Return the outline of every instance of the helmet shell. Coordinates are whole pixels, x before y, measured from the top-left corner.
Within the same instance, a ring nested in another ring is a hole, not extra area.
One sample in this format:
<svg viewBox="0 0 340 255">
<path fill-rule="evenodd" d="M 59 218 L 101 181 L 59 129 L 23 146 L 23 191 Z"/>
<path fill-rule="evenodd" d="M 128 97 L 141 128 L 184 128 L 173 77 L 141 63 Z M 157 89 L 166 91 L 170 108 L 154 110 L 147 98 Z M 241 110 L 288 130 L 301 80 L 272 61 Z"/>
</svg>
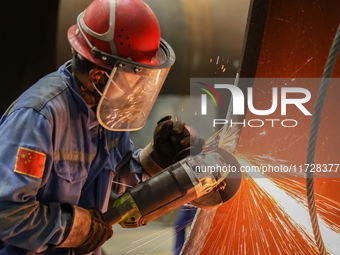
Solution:
<svg viewBox="0 0 340 255">
<path fill-rule="evenodd" d="M 105 68 L 113 68 L 99 59 L 95 58 L 88 43 L 83 36 L 84 34 L 93 47 L 105 53 L 148 65 L 157 65 L 156 54 L 160 44 L 160 27 L 157 19 L 155 15 L 148 5 L 142 0 L 94 0 L 83 13 L 78 16 L 78 24 L 71 26 L 68 32 L 68 39 L 74 50 L 89 61 Z M 83 34 L 78 30 L 82 28 Z"/>
</svg>

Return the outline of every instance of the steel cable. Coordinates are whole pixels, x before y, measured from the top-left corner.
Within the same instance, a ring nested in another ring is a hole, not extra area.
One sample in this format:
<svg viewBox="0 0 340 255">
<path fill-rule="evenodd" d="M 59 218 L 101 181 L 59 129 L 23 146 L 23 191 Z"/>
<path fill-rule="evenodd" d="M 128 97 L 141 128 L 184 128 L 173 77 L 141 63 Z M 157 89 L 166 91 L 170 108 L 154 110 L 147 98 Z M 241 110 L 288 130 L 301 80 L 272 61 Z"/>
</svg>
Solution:
<svg viewBox="0 0 340 255">
<path fill-rule="evenodd" d="M 326 255 L 327 253 L 321 234 L 318 222 L 316 209 L 315 205 L 314 190 L 314 172 L 311 172 L 311 167 L 314 163 L 315 152 L 320 122 L 321 117 L 325 99 L 327 93 L 328 87 L 338 56 L 340 48 L 340 24 L 339 26 L 332 44 L 325 67 L 321 82 L 318 93 L 314 110 L 314 114 L 312 120 L 309 139 L 308 141 L 307 160 L 308 167 L 307 168 L 306 179 L 307 199 L 310 218 L 312 225 L 314 237 L 320 254 L 322 255 Z"/>
</svg>

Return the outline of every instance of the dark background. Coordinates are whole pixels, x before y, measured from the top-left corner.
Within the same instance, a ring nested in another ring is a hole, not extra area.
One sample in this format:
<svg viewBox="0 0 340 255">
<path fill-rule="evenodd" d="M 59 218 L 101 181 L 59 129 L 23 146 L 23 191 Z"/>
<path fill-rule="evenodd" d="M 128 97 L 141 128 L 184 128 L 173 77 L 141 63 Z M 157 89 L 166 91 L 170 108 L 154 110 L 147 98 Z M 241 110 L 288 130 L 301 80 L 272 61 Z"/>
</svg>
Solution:
<svg viewBox="0 0 340 255">
<path fill-rule="evenodd" d="M 182 1 L 177 0 L 146 0 L 155 13 L 159 20 L 163 37 L 174 48 L 176 55 L 176 61 L 162 89 L 161 94 L 168 94 L 189 95 L 189 85 L 190 77 L 234 77 L 240 58 L 247 15 L 248 14 L 249 0 L 242 1 L 232 0 L 223 1 L 209 0 Z M 70 48 L 66 37 L 67 29 L 76 22 L 77 15 L 86 8 L 91 0 L 38 0 L 28 1 L 2 1 L 0 20 L 2 29 L 1 48 L 0 109 L 1 114 L 5 111 L 12 101 L 16 99 L 24 90 L 33 84 L 41 77 L 56 70 L 63 63 L 71 57 Z"/>
</svg>

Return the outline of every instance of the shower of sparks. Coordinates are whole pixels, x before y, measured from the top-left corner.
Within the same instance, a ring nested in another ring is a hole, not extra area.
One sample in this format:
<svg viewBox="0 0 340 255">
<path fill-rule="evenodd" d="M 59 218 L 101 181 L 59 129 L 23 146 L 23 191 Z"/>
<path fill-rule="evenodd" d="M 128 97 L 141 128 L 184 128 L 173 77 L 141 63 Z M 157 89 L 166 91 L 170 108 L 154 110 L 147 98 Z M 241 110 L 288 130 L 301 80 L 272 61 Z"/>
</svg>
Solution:
<svg viewBox="0 0 340 255">
<path fill-rule="evenodd" d="M 204 232 L 201 236 L 190 236 L 194 239 L 200 238 L 201 246 L 197 247 L 191 247 L 183 254 L 207 254 L 211 255 L 232 254 L 283 254 L 318 254 L 313 235 L 307 204 L 304 175 L 299 173 L 283 173 L 267 174 L 251 172 L 243 174 L 243 179 L 240 189 L 234 198 L 217 208 L 216 213 L 211 223 L 209 231 Z M 315 195 L 320 229 L 326 247 L 329 254 L 340 254 L 340 203 L 316 193 Z M 160 231 L 134 242 L 128 247 L 120 251 L 120 254 L 151 254 L 155 249 L 168 242 L 174 243 L 176 234 L 173 226 Z M 239 128 L 229 128 L 225 130 L 222 128 L 206 140 L 205 154 L 212 151 L 219 147 L 231 152 L 235 151 L 239 135 Z M 259 155 L 255 156 L 235 154 L 234 155 L 242 166 L 279 165 L 290 164 L 286 161 L 273 158 L 268 155 Z M 206 217 L 204 210 L 195 219 Z M 146 244 L 153 244 L 153 249 L 145 249 Z M 330 182 L 340 182 L 336 180 L 329 179 Z"/>
<path fill-rule="evenodd" d="M 210 228 L 209 233 L 205 233 L 206 237 L 202 251 L 195 250 L 194 246 L 189 250 L 195 254 L 210 254 L 214 255 L 225 254 L 318 254 L 313 235 L 308 209 L 304 179 L 302 174 L 290 173 L 267 175 L 260 173 L 244 173 L 242 185 L 237 195 L 229 202 L 219 207 Z M 327 251 L 331 254 L 340 254 L 340 203 L 323 196 L 316 194 L 318 218 L 320 228 Z M 220 129 L 207 142 L 207 151 L 214 150 L 216 145 L 227 150 L 234 151 L 238 135 L 237 130 L 229 128 L 224 135 Z M 280 165 L 289 163 L 282 160 L 277 160 L 266 155 L 258 156 L 240 155 L 234 155 L 242 166 Z"/>
<path fill-rule="evenodd" d="M 220 57 L 221 56 L 217 56 L 215 63 L 216 66 L 218 66 L 215 71 L 214 74 L 218 74 L 217 73 L 219 70 L 223 72 L 226 72 L 227 68 L 228 67 L 226 67 L 229 62 L 229 57 L 226 61 L 223 56 L 222 60 Z M 211 57 L 209 60 L 210 63 L 213 63 L 213 59 Z M 220 63 L 221 62 L 223 63 Z"/>
<path fill-rule="evenodd" d="M 156 242 L 155 245 L 160 243 L 160 238 L 172 231 L 172 228 L 168 228 L 166 229 L 152 234 L 135 242 L 131 245 L 121 250 L 122 251 L 129 249 L 127 250 L 129 251 L 125 251 L 125 254 L 130 254 L 135 251 L 142 247 L 143 247 L 147 244 L 151 243 L 152 242 Z M 138 251 L 138 254 L 148 254 L 153 250 L 148 250 L 150 251 Z M 170 239 L 166 238 L 165 242 L 168 242 L 169 240 Z M 155 249 L 156 247 L 152 248 Z M 171 236 L 174 237 L 174 236 L 175 235 Z"/>
<path fill-rule="evenodd" d="M 187 224 L 181 227 L 177 227 L 177 233 L 174 226 L 167 227 L 158 231 L 153 230 L 153 229 L 143 233 L 150 233 L 139 239 L 133 241 L 130 245 L 119 250 L 117 253 L 113 252 L 112 254 L 116 254 L 143 255 L 154 254 L 155 250 L 165 244 L 171 242 L 175 243 L 176 236 L 178 232 L 186 228 L 191 224 L 192 220 L 186 222 Z M 180 210 L 195 210 L 191 204 L 189 207 L 181 207 Z"/>
<path fill-rule="evenodd" d="M 299 195 L 303 194 L 303 190 L 294 189 L 290 192 L 295 191 L 294 194 L 297 193 L 298 197 L 292 196 L 281 187 L 284 186 L 279 184 L 281 183 L 276 182 L 272 179 L 258 173 L 249 173 L 249 176 L 254 180 L 256 184 L 260 187 L 270 196 L 274 198 L 278 209 L 283 211 L 291 222 L 299 231 L 306 242 L 308 242 L 311 237 L 313 237 L 313 232 L 311 224 L 309 218 L 308 210 L 305 197 Z M 338 251 L 340 240 L 339 227 L 329 224 L 325 222 L 321 216 L 318 220 L 321 232 L 325 238 L 324 242 L 326 246 L 329 250 L 334 252 Z M 248 162 L 241 161 L 239 162 L 243 165 L 249 164 Z M 335 205 L 339 208 L 339 202 L 333 205 Z M 339 209 L 334 212 L 339 214 Z"/>
<path fill-rule="evenodd" d="M 238 195 L 231 201 L 223 206 L 225 210 L 220 210 L 216 213 L 214 221 L 205 241 L 204 250 L 199 254 L 222 254 L 222 250 L 225 254 L 318 254 L 311 233 L 311 224 L 306 206 L 300 203 L 287 193 L 279 186 L 270 179 L 257 176 L 243 176 L 245 177 Z M 321 231 L 324 237 L 326 247 L 331 254 L 339 254 L 339 229 L 334 222 L 330 225 L 324 220 L 319 220 Z M 327 217 L 327 210 L 325 215 L 321 217 Z M 246 161 L 241 163 L 248 164 Z M 334 212 L 339 209 L 333 209 Z"/>
<path fill-rule="evenodd" d="M 127 187 L 131 187 L 129 188 L 133 187 L 133 186 L 125 184 L 120 182 L 112 181 L 112 183 L 120 185 Z"/>
<path fill-rule="evenodd" d="M 264 130 L 260 133 L 258 134 L 260 135 L 266 135 L 266 130 Z"/>
</svg>

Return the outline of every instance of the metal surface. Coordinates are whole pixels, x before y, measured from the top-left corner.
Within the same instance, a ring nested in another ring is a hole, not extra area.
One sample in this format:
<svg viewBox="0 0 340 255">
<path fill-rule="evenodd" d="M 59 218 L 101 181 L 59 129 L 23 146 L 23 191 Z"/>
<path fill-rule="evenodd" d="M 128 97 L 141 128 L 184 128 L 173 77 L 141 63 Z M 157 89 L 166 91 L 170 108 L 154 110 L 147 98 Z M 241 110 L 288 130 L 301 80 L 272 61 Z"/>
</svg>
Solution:
<svg viewBox="0 0 340 255">
<path fill-rule="evenodd" d="M 265 189 L 259 185 L 267 180 L 246 178 L 243 182 L 237 198 L 216 209 L 213 219 L 197 219 L 182 254 L 319 254 L 313 236 L 310 231 L 311 225 L 306 207 L 307 200 L 304 177 L 291 179 L 270 178 L 270 188 Z M 259 59 L 255 66 L 256 77 L 292 78 L 307 77 L 313 78 L 321 77 L 335 32 L 340 22 L 340 1 L 298 1 L 286 0 L 282 1 L 272 0 L 270 2 L 261 45 Z M 294 164 L 305 164 L 311 116 L 302 118 L 295 112 L 290 118 L 299 118 L 299 124 L 294 130 L 280 127 L 272 128 L 243 128 L 235 153 L 241 155 L 265 157 L 269 160 L 279 159 Z M 326 247 L 331 254 L 336 254 L 340 251 L 338 230 L 340 225 L 339 205 L 340 201 L 339 178 L 326 178 L 318 175 L 315 180 L 316 206 L 323 228 Z M 329 89 L 322 116 L 314 163 L 331 164 L 340 163 L 340 142 L 339 131 L 340 127 L 339 104 L 340 87 L 333 83 Z M 273 86 L 280 88 L 280 84 L 257 84 L 253 88 L 257 109 L 267 109 L 269 101 L 265 99 Z M 317 84 L 307 87 L 313 96 L 306 108 L 313 109 L 318 88 Z M 340 65 L 339 60 L 335 67 L 333 77 L 340 77 Z M 194 239 L 203 228 L 206 238 Z M 259 118 L 247 111 L 246 119 Z M 247 20 L 252 23 L 261 18 L 255 16 Z M 279 192 L 289 203 L 279 200 Z M 274 119 L 281 118 L 280 114 L 274 114 L 270 117 Z M 301 209 L 289 212 L 289 207 Z M 252 36 L 247 34 L 244 40 Z M 299 217 L 303 223 L 297 223 Z M 244 54 L 244 58 L 252 58 Z M 258 4 L 263 1 L 253 1 Z"/>
</svg>

